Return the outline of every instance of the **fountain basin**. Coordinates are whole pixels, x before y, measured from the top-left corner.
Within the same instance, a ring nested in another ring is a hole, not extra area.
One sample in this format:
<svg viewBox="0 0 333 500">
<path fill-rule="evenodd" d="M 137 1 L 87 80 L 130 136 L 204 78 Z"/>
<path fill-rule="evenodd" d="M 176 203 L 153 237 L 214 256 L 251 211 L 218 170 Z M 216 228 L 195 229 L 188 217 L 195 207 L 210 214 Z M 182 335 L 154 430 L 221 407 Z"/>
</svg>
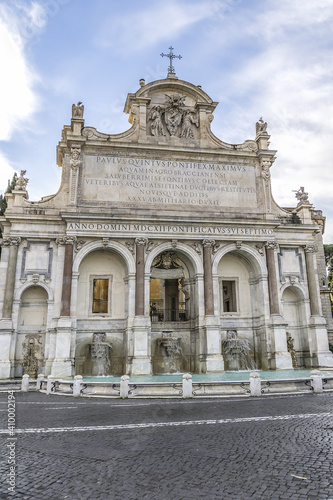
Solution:
<svg viewBox="0 0 333 500">
<path fill-rule="evenodd" d="M 250 372 L 231 372 L 225 373 L 192 374 L 193 387 L 193 397 L 249 397 Z M 311 383 L 311 370 L 301 370 L 271 371 L 267 372 L 259 371 L 263 396 L 278 394 L 312 394 Z M 129 379 L 130 398 L 140 397 L 155 398 L 176 398 L 182 396 L 182 374 L 178 373 L 170 375 L 136 376 Z M 83 377 L 83 396 L 102 396 L 120 398 L 120 377 Z M 60 379 L 56 381 L 57 385 L 56 392 L 70 395 L 72 380 Z M 324 392 L 333 391 L 333 374 L 329 372 L 322 372 Z M 43 388 L 47 385 L 45 380 Z"/>
</svg>

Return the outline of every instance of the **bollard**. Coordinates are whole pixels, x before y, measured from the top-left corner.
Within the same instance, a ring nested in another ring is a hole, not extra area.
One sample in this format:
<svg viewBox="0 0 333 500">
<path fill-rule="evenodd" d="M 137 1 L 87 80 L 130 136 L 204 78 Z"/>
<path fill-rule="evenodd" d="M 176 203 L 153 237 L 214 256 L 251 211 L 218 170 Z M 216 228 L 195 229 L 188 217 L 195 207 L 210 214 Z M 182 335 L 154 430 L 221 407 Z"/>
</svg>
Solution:
<svg viewBox="0 0 333 500">
<path fill-rule="evenodd" d="M 318 370 L 312 370 L 311 373 L 310 378 L 311 376 L 311 386 L 313 389 L 313 393 L 322 393 L 323 391 L 322 376 L 320 371 Z"/>
<path fill-rule="evenodd" d="M 130 377 L 128 375 L 124 375 L 121 377 L 120 388 L 120 397 L 123 399 L 128 398 L 129 390 L 129 381 Z"/>
<path fill-rule="evenodd" d="M 46 394 L 50 394 L 52 391 L 52 385 L 55 381 L 55 379 L 53 375 L 49 375 L 47 381 L 47 383 Z"/>
<path fill-rule="evenodd" d="M 42 387 L 42 383 L 44 380 L 44 374 L 40 374 L 37 376 L 36 387 L 36 391 L 40 391 Z"/>
<path fill-rule="evenodd" d="M 77 375 L 74 377 L 73 390 L 73 396 L 76 397 L 81 396 L 82 386 L 82 381 L 83 377 L 81 375 Z"/>
<path fill-rule="evenodd" d="M 182 396 L 184 399 L 187 398 L 191 398 L 193 397 L 192 386 L 192 375 L 188 373 L 187 373 L 183 375 L 182 384 Z"/>
<path fill-rule="evenodd" d="M 29 388 L 29 376 L 30 375 L 26 374 L 24 376 L 23 374 L 21 385 L 21 391 L 24 392 L 28 392 Z"/>
<path fill-rule="evenodd" d="M 250 396 L 261 396 L 261 383 L 260 374 L 257 372 L 251 372 L 250 375 Z"/>
</svg>

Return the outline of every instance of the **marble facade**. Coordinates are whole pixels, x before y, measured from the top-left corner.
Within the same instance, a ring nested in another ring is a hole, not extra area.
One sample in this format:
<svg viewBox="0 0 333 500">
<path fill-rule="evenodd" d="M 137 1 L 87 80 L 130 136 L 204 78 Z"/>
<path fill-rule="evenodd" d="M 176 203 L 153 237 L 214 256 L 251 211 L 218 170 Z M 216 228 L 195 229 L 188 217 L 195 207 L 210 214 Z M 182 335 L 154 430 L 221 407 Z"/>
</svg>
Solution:
<svg viewBox="0 0 333 500">
<path fill-rule="evenodd" d="M 6 195 L 8 208 L 0 221 L 3 235 L 0 270 L 0 378 L 20 377 L 28 369 L 61 377 L 87 374 L 87 369 L 94 373 L 93 358 L 106 349 L 94 347 L 98 338 L 102 338 L 108 354 L 108 375 L 134 375 L 180 371 L 203 373 L 225 370 L 224 346 L 229 333 L 248 347 L 253 365 L 260 369 L 292 369 L 293 362 L 287 341 L 293 339 L 293 355 L 299 367 L 333 367 L 333 358 L 327 343 L 333 334 L 322 239 L 325 223 L 322 213 L 314 208 L 302 187 L 296 194 L 295 208 L 280 208 L 272 197 L 270 170 L 277 151 L 270 150 L 267 124 L 261 119 L 257 122 L 255 138 L 236 145 L 225 143 L 212 133 L 211 124 L 217 104 L 200 87 L 181 80 L 170 72 L 167 78 L 146 84 L 142 79 L 138 92 L 128 95 L 125 105 L 131 127 L 121 134 L 109 135 L 85 125 L 83 103 L 73 104 L 71 124 L 64 126 L 57 150 L 57 162 L 62 171 L 61 185 L 57 193 L 35 202 L 28 201 L 27 179 L 22 172 L 14 191 Z"/>
</svg>

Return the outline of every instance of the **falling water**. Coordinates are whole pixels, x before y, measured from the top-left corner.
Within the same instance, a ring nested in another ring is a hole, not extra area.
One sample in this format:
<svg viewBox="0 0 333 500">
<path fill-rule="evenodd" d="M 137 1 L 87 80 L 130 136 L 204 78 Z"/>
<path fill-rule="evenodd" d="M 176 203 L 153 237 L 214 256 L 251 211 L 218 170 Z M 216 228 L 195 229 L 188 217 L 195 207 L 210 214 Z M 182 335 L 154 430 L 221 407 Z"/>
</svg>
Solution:
<svg viewBox="0 0 333 500">
<path fill-rule="evenodd" d="M 237 332 L 230 329 L 227 333 L 227 340 L 223 341 L 222 344 L 225 361 L 227 366 L 225 367 L 229 370 L 249 370 L 256 369 L 255 364 L 250 354 L 251 348 L 248 340 L 244 339 L 237 339 Z"/>
<path fill-rule="evenodd" d="M 97 372 L 98 370 L 97 376 L 105 376 L 109 374 L 110 360 L 110 351 L 112 348 L 112 344 L 106 341 L 106 333 L 94 333 L 93 336 L 93 341 L 90 345 L 90 349 L 91 357 L 94 362 L 97 366 Z"/>
</svg>

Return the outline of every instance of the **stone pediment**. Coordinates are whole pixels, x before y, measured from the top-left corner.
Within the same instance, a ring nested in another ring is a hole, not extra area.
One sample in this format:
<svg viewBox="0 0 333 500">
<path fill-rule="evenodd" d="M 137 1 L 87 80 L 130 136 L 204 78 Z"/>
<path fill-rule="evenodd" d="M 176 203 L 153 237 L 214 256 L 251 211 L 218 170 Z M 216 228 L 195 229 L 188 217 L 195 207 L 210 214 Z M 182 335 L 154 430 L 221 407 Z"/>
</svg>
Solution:
<svg viewBox="0 0 333 500">
<path fill-rule="evenodd" d="M 255 141 L 246 141 L 242 144 L 238 145 L 227 144 L 219 139 L 212 133 L 210 125 L 213 120 L 213 113 L 218 103 L 213 101 L 200 87 L 179 79 L 170 73 L 166 79 L 160 80 L 145 84 L 144 80 L 140 81 L 141 88 L 134 94 L 128 94 L 124 110 L 129 116 L 129 121 L 138 132 L 137 136 L 138 142 L 145 142 L 149 144 L 154 144 L 187 147 L 199 146 L 203 148 L 220 148 L 232 150 L 257 151 L 257 145 Z"/>
</svg>

